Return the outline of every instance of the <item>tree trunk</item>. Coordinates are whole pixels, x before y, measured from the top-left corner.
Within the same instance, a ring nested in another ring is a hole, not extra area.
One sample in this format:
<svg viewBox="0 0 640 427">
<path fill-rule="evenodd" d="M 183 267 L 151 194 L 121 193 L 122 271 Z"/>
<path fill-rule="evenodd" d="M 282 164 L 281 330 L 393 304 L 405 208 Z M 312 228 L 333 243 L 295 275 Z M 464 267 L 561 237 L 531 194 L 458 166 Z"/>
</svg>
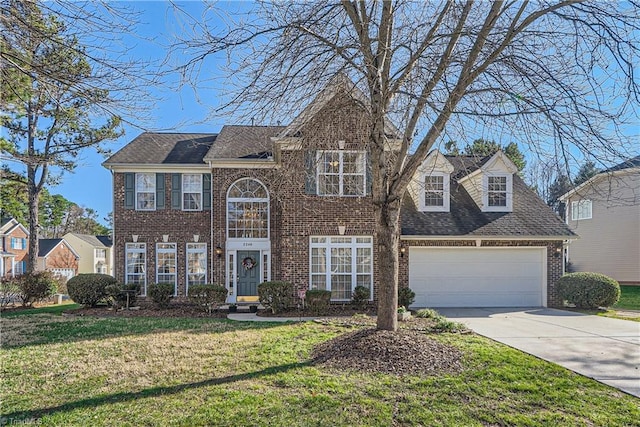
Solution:
<svg viewBox="0 0 640 427">
<path fill-rule="evenodd" d="M 399 270 L 400 206 L 400 199 L 374 206 L 374 211 L 376 219 L 375 229 L 378 251 L 378 299 L 377 328 L 383 330 L 397 331 L 397 323 L 398 286 Z"/>
<path fill-rule="evenodd" d="M 29 215 L 29 237 L 27 271 L 29 274 L 36 270 L 37 257 L 39 249 L 38 234 L 39 223 L 38 220 L 39 191 L 35 181 L 36 177 L 36 172 L 33 166 L 28 165 L 27 170 L 27 185 L 28 193 Z"/>
</svg>

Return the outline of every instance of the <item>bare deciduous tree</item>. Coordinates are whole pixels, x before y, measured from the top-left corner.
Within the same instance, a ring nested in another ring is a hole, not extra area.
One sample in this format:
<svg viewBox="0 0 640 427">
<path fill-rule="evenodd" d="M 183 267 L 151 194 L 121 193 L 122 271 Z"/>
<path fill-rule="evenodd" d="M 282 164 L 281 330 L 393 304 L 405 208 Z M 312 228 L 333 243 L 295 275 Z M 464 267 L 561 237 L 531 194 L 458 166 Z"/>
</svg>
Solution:
<svg viewBox="0 0 640 427">
<path fill-rule="evenodd" d="M 639 86 L 634 67 L 638 60 L 639 8 L 635 2 L 621 3 L 583 2 L 578 0 L 542 1 L 348 1 L 334 2 L 261 2 L 251 9 L 234 14 L 210 7 L 202 18 L 192 20 L 175 48 L 192 53 L 182 69 L 185 80 L 197 87 L 206 84 L 206 58 L 226 53 L 228 79 L 222 87 L 231 88 L 218 110 L 247 117 L 282 117 L 298 109 L 340 72 L 348 76 L 366 94 L 370 126 L 368 148 L 373 167 L 372 178 L 380 268 L 378 328 L 396 330 L 400 202 L 412 177 L 431 149 L 445 139 L 468 140 L 505 135 L 536 154 L 554 153 L 565 162 L 584 155 L 605 162 L 627 157 L 633 140 L 628 130 L 638 116 Z M 390 157 L 384 123 L 390 119 L 403 133 L 400 149 Z M 222 21 L 228 25 L 216 28 L 213 23 Z"/>
</svg>

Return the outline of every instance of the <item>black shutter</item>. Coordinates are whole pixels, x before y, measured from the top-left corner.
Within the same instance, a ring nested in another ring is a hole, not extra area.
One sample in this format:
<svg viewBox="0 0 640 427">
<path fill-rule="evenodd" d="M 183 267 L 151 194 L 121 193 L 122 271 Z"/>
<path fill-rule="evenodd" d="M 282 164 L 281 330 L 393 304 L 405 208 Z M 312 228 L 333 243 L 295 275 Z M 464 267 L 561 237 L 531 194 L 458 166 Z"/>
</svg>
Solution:
<svg viewBox="0 0 640 427">
<path fill-rule="evenodd" d="M 171 209 L 181 209 L 182 205 L 181 188 L 181 180 L 182 176 L 178 173 L 173 173 L 171 177 Z"/>
<path fill-rule="evenodd" d="M 305 151 L 305 174 L 306 172 L 305 181 L 305 193 L 308 194 L 313 195 L 317 194 L 316 183 L 316 151 Z"/>
<path fill-rule="evenodd" d="M 165 173 L 156 173 L 156 209 L 165 209 Z"/>
<path fill-rule="evenodd" d="M 202 183 L 203 187 L 202 196 L 202 202 L 203 210 L 211 210 L 211 174 L 202 174 Z"/>
<path fill-rule="evenodd" d="M 366 165 L 365 174 L 365 187 L 366 195 L 371 195 L 372 193 L 372 167 L 370 155 L 367 151 L 365 154 Z"/>
<path fill-rule="evenodd" d="M 124 209 L 135 209 L 135 173 L 124 173 Z"/>
</svg>

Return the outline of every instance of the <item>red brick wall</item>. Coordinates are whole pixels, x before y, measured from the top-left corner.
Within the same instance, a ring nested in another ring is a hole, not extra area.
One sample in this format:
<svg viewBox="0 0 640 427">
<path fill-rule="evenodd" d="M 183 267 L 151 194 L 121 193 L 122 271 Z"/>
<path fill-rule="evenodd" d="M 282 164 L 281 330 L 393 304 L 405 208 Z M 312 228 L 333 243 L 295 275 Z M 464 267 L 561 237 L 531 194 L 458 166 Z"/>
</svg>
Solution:
<svg viewBox="0 0 640 427">
<path fill-rule="evenodd" d="M 193 243 L 193 235 L 200 235 L 199 243 L 207 243 L 209 265 L 212 258 L 212 251 L 210 243 L 210 221 L 211 211 L 184 211 L 171 209 L 171 173 L 165 173 L 165 209 L 153 211 L 137 211 L 133 209 L 124 209 L 124 173 L 114 173 L 114 227 L 115 231 L 114 252 L 114 274 L 116 279 L 124 283 L 125 277 L 125 243 L 132 242 L 132 235 L 138 235 L 138 242 L 147 244 L 147 286 L 156 282 L 156 243 L 163 243 L 163 235 L 169 235 L 168 243 L 176 243 L 178 296 L 184 296 L 186 289 L 186 243 Z M 212 282 L 209 275 L 207 281 Z"/>
<path fill-rule="evenodd" d="M 557 256 L 557 249 L 562 249 L 562 242 L 554 241 L 486 240 L 482 239 L 481 247 L 497 247 L 514 246 L 537 247 L 547 247 L 547 305 L 550 307 L 562 307 L 562 301 L 557 292 L 556 285 L 558 279 L 562 276 L 563 264 L 562 256 Z M 408 266 L 410 246 L 419 247 L 435 247 L 476 246 L 476 240 L 413 240 L 409 241 L 405 240 L 400 243 L 406 248 L 406 252 L 400 263 L 399 286 L 408 286 L 409 281 L 408 274 Z"/>
<path fill-rule="evenodd" d="M 53 251 L 50 252 L 46 258 L 45 270 L 56 268 L 64 268 L 73 269 L 76 274 L 78 270 L 78 261 L 73 252 L 69 248 L 66 243 L 62 242 L 62 243 L 55 247 Z"/>
<path fill-rule="evenodd" d="M 5 250 L 15 255 L 14 261 L 17 265 L 20 262 L 28 262 L 28 251 L 29 239 L 24 231 L 19 227 L 18 227 L 12 231 L 10 235 L 4 237 L 5 241 Z M 24 249 L 15 249 L 11 248 L 11 238 L 26 239 Z M 4 268 L 5 275 L 13 275 L 12 267 L 12 263 L 11 258 L 3 258 L 5 261 L 5 270 Z"/>
</svg>

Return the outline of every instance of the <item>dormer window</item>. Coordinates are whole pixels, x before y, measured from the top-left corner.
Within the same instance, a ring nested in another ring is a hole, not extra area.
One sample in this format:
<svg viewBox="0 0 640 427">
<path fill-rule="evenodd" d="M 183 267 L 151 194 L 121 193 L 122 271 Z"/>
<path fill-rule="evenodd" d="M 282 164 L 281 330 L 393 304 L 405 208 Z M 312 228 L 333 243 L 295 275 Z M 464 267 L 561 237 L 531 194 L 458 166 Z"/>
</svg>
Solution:
<svg viewBox="0 0 640 427">
<path fill-rule="evenodd" d="M 512 174 L 492 174 L 485 176 L 484 180 L 483 203 L 484 207 L 483 211 L 504 212 L 508 212 L 512 211 Z"/>
<path fill-rule="evenodd" d="M 489 176 L 488 179 L 488 206 L 493 207 L 507 207 L 507 176 Z"/>
<path fill-rule="evenodd" d="M 434 172 L 424 175 L 423 180 L 424 190 L 421 194 L 420 201 L 422 211 L 449 211 L 449 199 L 450 195 L 449 174 Z"/>
</svg>

